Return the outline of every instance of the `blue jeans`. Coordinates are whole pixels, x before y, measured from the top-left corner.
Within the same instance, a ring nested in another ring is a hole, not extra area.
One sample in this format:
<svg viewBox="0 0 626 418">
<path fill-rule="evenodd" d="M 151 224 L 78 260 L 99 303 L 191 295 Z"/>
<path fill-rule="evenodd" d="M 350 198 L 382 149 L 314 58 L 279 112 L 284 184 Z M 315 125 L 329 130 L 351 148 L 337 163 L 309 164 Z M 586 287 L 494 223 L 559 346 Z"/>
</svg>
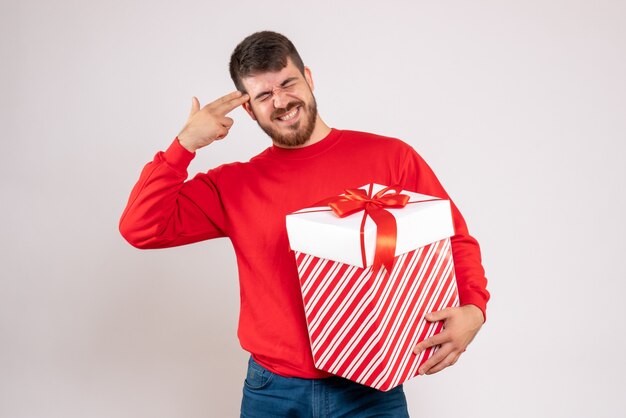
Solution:
<svg viewBox="0 0 626 418">
<path fill-rule="evenodd" d="M 287 378 L 271 372 L 257 363 L 250 357 L 247 374 L 244 384 L 241 411 L 241 418 L 268 417 L 336 418 L 343 417 L 357 418 L 362 417 L 409 417 L 407 407 L 406 399 L 401 385 L 387 392 L 383 392 L 336 376 L 320 379 Z"/>
</svg>

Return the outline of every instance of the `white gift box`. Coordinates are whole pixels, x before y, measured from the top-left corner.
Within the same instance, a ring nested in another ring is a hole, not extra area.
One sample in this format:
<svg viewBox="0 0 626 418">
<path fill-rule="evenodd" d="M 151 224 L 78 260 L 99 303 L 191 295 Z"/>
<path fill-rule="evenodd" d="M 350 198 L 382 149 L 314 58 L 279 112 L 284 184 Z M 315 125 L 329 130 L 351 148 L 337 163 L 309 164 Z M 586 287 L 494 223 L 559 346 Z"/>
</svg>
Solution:
<svg viewBox="0 0 626 418">
<path fill-rule="evenodd" d="M 415 344 L 441 331 L 442 322 L 430 323 L 423 318 L 426 313 L 459 305 L 450 239 L 454 232 L 449 201 L 426 195 L 402 191 L 409 196 L 409 203 L 401 209 L 385 209 L 395 217 L 397 228 L 397 242 L 392 268 L 375 270 L 373 266 L 377 228 L 375 223 L 361 211 L 340 219 L 327 205 L 303 209 L 287 216 L 287 228 L 290 244 L 295 255 L 313 359 L 317 368 L 385 392 L 417 375 L 419 367 L 436 351 L 436 347 L 426 349 L 416 356 L 411 352 Z M 371 197 L 386 186 L 372 184 L 362 187 Z M 364 238 L 361 244 L 361 224 Z M 362 247 L 366 256 L 363 262 Z"/>
</svg>

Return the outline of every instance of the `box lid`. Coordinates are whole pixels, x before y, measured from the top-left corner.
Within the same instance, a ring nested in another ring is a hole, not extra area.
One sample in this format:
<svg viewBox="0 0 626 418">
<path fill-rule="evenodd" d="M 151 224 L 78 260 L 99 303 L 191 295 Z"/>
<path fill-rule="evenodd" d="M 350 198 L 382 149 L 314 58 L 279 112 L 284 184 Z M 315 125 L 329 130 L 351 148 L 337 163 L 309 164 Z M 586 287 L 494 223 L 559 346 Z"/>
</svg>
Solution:
<svg viewBox="0 0 626 418">
<path fill-rule="evenodd" d="M 364 210 L 343 218 L 337 217 L 328 206 L 321 206 L 302 209 L 286 216 L 286 225 L 291 249 L 316 256 L 360 267 L 370 267 L 373 263 L 376 244 L 377 227 L 373 220 L 367 215 L 363 230 L 366 266 L 363 266 L 360 235 Z M 449 200 L 403 190 L 401 193 L 409 196 L 409 203 L 403 208 L 393 208 L 385 209 L 395 217 L 397 226 L 396 256 L 454 235 L 454 229 Z M 385 188 L 383 185 L 373 184 L 372 195 Z M 368 190 L 371 185 L 364 185 L 360 189 Z"/>
</svg>

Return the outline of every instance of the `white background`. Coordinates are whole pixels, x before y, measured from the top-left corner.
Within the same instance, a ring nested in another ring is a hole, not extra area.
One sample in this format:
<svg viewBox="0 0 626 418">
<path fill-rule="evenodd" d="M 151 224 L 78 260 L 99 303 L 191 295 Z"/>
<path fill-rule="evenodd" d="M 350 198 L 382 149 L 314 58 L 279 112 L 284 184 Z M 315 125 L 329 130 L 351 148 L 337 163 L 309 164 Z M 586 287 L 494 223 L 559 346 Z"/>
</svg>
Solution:
<svg viewBox="0 0 626 418">
<path fill-rule="evenodd" d="M 204 104 L 234 89 L 226 68 L 233 47 L 249 33 L 265 29 L 280 31 L 292 39 L 313 74 L 320 114 L 332 127 L 369 131 L 406 140 L 428 161 L 465 216 L 472 234 L 480 241 L 492 297 L 485 326 L 456 366 L 437 375 L 413 380 L 404 385 L 413 417 L 616 417 L 624 414 L 626 329 L 624 245 L 626 105 L 626 5 L 623 1 L 313 1 L 84 1 L 2 0 L 0 8 L 1 142 L 0 416 L 8 418 L 47 417 L 237 417 L 247 357 L 237 341 L 238 287 L 234 255 L 229 240 L 222 239 L 171 249 L 140 252 L 127 244 L 117 232 L 118 219 L 143 165 L 171 142 L 186 120 L 193 94 Z M 190 175 L 229 161 L 246 160 L 271 143 L 240 108 L 231 113 L 236 122 L 227 139 L 201 151 L 191 166 Z"/>
</svg>

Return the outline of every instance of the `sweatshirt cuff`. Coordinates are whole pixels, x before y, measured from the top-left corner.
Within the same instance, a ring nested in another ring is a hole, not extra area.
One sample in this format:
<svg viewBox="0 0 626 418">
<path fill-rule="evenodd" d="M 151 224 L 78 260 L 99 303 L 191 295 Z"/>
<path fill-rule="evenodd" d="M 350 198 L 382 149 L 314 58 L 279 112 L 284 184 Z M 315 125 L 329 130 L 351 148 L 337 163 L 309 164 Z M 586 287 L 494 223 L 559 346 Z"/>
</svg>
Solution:
<svg viewBox="0 0 626 418">
<path fill-rule="evenodd" d="M 176 169 L 182 171 L 186 171 L 190 163 L 196 155 L 195 152 L 191 152 L 184 148 L 180 143 L 178 137 L 176 137 L 169 147 L 164 153 L 164 157 L 165 161 Z"/>
</svg>

